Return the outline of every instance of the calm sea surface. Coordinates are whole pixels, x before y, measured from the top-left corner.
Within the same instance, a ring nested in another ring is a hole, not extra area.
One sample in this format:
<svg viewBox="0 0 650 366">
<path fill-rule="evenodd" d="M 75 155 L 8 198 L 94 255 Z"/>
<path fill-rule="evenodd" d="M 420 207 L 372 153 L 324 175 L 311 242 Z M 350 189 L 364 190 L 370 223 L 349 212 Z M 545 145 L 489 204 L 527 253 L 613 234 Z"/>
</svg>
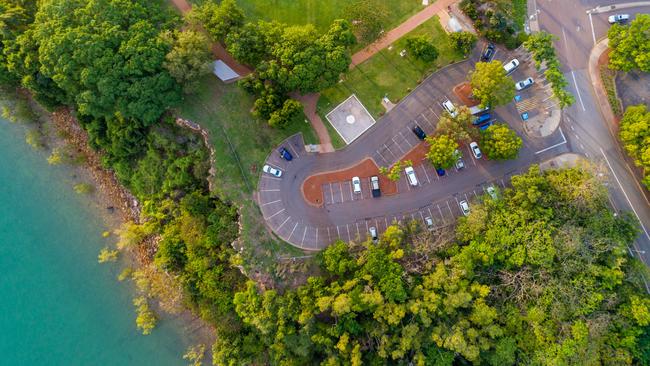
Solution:
<svg viewBox="0 0 650 366">
<path fill-rule="evenodd" d="M 187 345 L 177 323 L 162 322 L 149 337 L 140 335 L 135 327 L 131 285 L 119 283 L 116 279 L 121 267 L 117 264 L 97 264 L 97 255 L 99 250 L 114 239 L 105 239 L 100 235 L 105 228 L 97 210 L 82 196 L 73 192 L 71 174 L 63 167 L 52 167 L 46 162 L 44 153 L 35 151 L 25 143 L 24 128 L 0 119 L 0 365 L 183 365 L 182 355 Z"/>
</svg>

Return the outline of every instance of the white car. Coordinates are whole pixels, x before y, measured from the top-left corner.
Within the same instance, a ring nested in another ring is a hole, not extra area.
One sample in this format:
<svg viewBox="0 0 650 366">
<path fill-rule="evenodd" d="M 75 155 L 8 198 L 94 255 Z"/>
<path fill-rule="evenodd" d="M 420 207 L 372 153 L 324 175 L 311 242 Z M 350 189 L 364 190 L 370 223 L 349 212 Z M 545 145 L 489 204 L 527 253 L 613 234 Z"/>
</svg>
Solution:
<svg viewBox="0 0 650 366">
<path fill-rule="evenodd" d="M 470 210 L 468 202 L 465 200 L 463 200 L 459 202 L 459 205 L 462 212 L 465 216 L 468 216 L 470 212 Z"/>
<path fill-rule="evenodd" d="M 531 77 L 528 77 L 527 79 L 519 81 L 515 85 L 517 91 L 520 91 L 527 88 L 528 87 L 533 85 L 534 81 L 535 80 Z"/>
<path fill-rule="evenodd" d="M 369 233 L 373 242 L 376 243 L 378 241 L 378 237 L 376 228 L 374 227 L 370 227 L 369 229 Z"/>
<path fill-rule="evenodd" d="M 610 24 L 619 23 L 623 23 L 629 20 L 630 17 L 629 14 L 617 14 L 608 17 L 608 21 Z"/>
<path fill-rule="evenodd" d="M 442 103 L 443 108 L 454 118 L 458 115 L 458 112 L 456 108 L 453 103 L 449 100 L 446 100 L 446 101 Z"/>
<path fill-rule="evenodd" d="M 462 153 L 458 150 L 455 150 L 455 156 L 457 156 L 457 160 L 455 166 L 456 164 L 456 169 L 459 170 L 463 169 L 465 166 L 464 161 L 462 157 Z"/>
<path fill-rule="evenodd" d="M 353 192 L 356 194 L 360 194 L 361 192 L 361 182 L 359 177 L 356 176 L 352 178 L 352 180 Z"/>
<path fill-rule="evenodd" d="M 489 196 L 494 200 L 498 199 L 497 198 L 497 195 L 496 190 L 494 186 L 491 185 L 487 187 L 486 191 Z"/>
<path fill-rule="evenodd" d="M 414 170 L 413 167 L 410 166 L 405 168 L 405 172 L 410 185 L 412 186 L 416 186 L 418 185 L 418 181 Z"/>
<path fill-rule="evenodd" d="M 274 176 L 279 178 L 280 177 L 282 176 L 282 171 L 278 169 L 272 167 L 268 165 L 264 165 L 262 170 L 266 173 Z"/>
<path fill-rule="evenodd" d="M 476 159 L 481 159 L 482 155 L 482 154 L 477 143 L 475 142 L 471 142 L 469 146 L 473 154 Z"/>
<path fill-rule="evenodd" d="M 512 60 L 505 64 L 503 64 L 503 67 L 506 72 L 506 74 L 509 74 L 513 72 L 519 65 L 519 61 L 516 59 L 512 59 Z"/>
<path fill-rule="evenodd" d="M 433 222 L 432 218 L 428 216 L 424 218 L 424 220 L 428 230 L 432 230 L 434 229 Z"/>
</svg>

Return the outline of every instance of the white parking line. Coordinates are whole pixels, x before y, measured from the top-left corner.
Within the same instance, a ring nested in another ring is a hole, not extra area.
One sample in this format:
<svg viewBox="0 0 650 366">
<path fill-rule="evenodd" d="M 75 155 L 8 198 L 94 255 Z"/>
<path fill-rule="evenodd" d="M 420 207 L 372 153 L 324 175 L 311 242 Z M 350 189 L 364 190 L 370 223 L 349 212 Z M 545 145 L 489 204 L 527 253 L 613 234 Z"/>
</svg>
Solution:
<svg viewBox="0 0 650 366">
<path fill-rule="evenodd" d="M 339 186 L 341 198 L 341 202 L 345 202 L 344 199 L 342 187 L 342 183 L 340 182 L 339 181 Z"/>
<path fill-rule="evenodd" d="M 596 44 L 596 40 L 594 28 L 593 24 L 592 15 L 593 14 L 589 13 L 589 18 L 591 29 L 592 37 L 594 46 Z"/>
<path fill-rule="evenodd" d="M 360 233 L 358 225 L 358 221 L 357 223 L 355 223 L 357 231 L 357 235 L 359 238 L 360 240 Z"/>
<path fill-rule="evenodd" d="M 392 158 L 397 158 L 397 157 L 388 147 L 385 143 L 383 145 L 388 152 L 394 157 Z"/>
<path fill-rule="evenodd" d="M 401 130 L 399 133 L 400 135 L 409 146 L 409 148 L 413 146 L 402 133 Z"/>
<path fill-rule="evenodd" d="M 469 152 L 470 157 L 471 156 L 473 164 L 474 164 L 475 167 L 476 165 L 476 158 L 475 158 L 473 153 L 470 148 L 468 144 L 467 148 Z"/>
<path fill-rule="evenodd" d="M 586 109 L 583 102 L 580 91 L 577 84 L 575 76 L 573 69 L 571 72 L 574 83 L 578 97 L 579 100 L 583 111 L 586 111 Z"/>
<path fill-rule="evenodd" d="M 287 241 L 289 241 L 294 232 L 298 225 L 298 223 L 297 221 L 289 236 L 287 239 Z"/>
<path fill-rule="evenodd" d="M 421 115 L 422 115 L 427 123 L 428 123 L 431 128 L 435 128 L 433 124 L 431 122 L 426 116 L 423 112 Z"/>
<path fill-rule="evenodd" d="M 292 217 L 289 216 L 276 230 L 277 231 L 279 231 L 287 221 L 290 221 L 288 220 Z"/>
<path fill-rule="evenodd" d="M 383 217 L 385 218 L 385 223 L 387 229 L 388 225 L 387 217 Z"/>
<path fill-rule="evenodd" d="M 379 156 L 384 162 L 385 163 L 389 162 L 387 161 L 381 153 L 380 150 L 376 150 L 376 151 Z"/>
<path fill-rule="evenodd" d="M 431 182 L 429 178 L 428 173 L 426 171 L 426 167 L 425 169 L 424 164 L 421 164 L 421 168 L 422 167 L 426 178 L 428 183 L 432 183 Z"/>
<path fill-rule="evenodd" d="M 264 189 L 260 190 L 260 192 L 278 192 L 281 190 L 279 189 Z"/>
<path fill-rule="evenodd" d="M 299 153 L 298 155 L 297 150 L 294 149 L 291 145 L 290 143 L 289 145 L 287 145 L 296 156 L 297 157 L 299 157 Z"/>
<path fill-rule="evenodd" d="M 395 136 L 391 137 L 391 139 L 398 148 L 402 153 L 403 155 L 405 152 L 397 142 L 395 141 L 394 137 Z"/>
<path fill-rule="evenodd" d="M 274 177 L 264 174 L 266 175 L 263 175 L 260 177 L 269 179 L 274 180 L 281 180 L 281 178 Z"/>
<path fill-rule="evenodd" d="M 475 190 L 473 190 L 473 192 L 475 196 L 475 197 L 479 197 L 478 196 Z"/>
<path fill-rule="evenodd" d="M 563 141 L 559 143 L 555 144 L 551 146 L 535 152 L 536 155 L 544 152 L 549 150 L 567 143 L 567 140 L 560 126 L 559 129 L 561 135 L 563 139 Z"/>
<path fill-rule="evenodd" d="M 286 210 L 284 208 L 274 214 L 267 218 L 266 220 L 269 220 L 282 212 Z"/>
<path fill-rule="evenodd" d="M 438 203 L 437 206 L 438 207 L 441 218 L 446 225 L 447 219 L 446 221 L 444 214 L 443 216 L 442 210 L 439 205 Z"/>
<path fill-rule="evenodd" d="M 452 219 L 454 216 L 453 212 L 449 203 L 449 201 L 446 201 L 447 205 L 451 215 L 452 215 Z M 458 203 L 457 199 L 456 202 Z"/>
<path fill-rule="evenodd" d="M 281 202 L 281 200 L 277 200 L 273 201 L 262 204 L 262 206 L 264 206 L 275 203 Z"/>
<path fill-rule="evenodd" d="M 506 188 L 506 185 L 503 179 L 501 179 L 501 185 L 504 187 L 502 188 Z"/>
<path fill-rule="evenodd" d="M 316 243 L 318 243 L 318 242 L 319 236 L 318 238 L 319 233 L 319 229 L 320 228 L 316 227 Z"/>
<path fill-rule="evenodd" d="M 349 225 L 347 223 L 346 226 L 348 237 L 348 241 L 351 241 L 351 238 L 349 229 Z"/>
<path fill-rule="evenodd" d="M 366 232 L 370 231 L 369 230 L 368 223 L 367 219 L 365 222 L 366 228 Z"/>
<path fill-rule="evenodd" d="M 437 118 L 439 119 L 440 118 L 438 114 L 430 107 L 429 108 L 429 109 L 436 117 Z"/>
<path fill-rule="evenodd" d="M 429 213 L 429 217 L 431 217 L 432 219 L 433 216 L 431 211 L 429 207 L 427 207 L 427 209 Z"/>
<path fill-rule="evenodd" d="M 307 228 L 307 226 L 305 226 L 305 227 L 302 238 L 301 242 L 301 246 L 303 245 L 306 234 Z"/>
<path fill-rule="evenodd" d="M 422 220 L 424 221 L 424 217 L 421 211 L 418 211 L 418 213 L 419 213 Z"/>
<path fill-rule="evenodd" d="M 332 243 L 330 242 L 332 242 L 331 237 L 330 228 L 328 225 L 327 229 L 328 237 L 328 242 Z"/>
<path fill-rule="evenodd" d="M 332 183 L 328 184 L 330 185 L 331 203 L 333 204 L 334 203 L 334 199 L 333 190 Z"/>
<path fill-rule="evenodd" d="M 355 200 L 354 199 L 352 184 L 353 183 L 348 182 L 346 185 L 346 186 L 349 185 L 350 189 L 350 193 L 351 201 Z"/>
<path fill-rule="evenodd" d="M 340 233 L 338 225 L 336 225 L 337 233 L 337 237 L 340 238 Z"/>
</svg>

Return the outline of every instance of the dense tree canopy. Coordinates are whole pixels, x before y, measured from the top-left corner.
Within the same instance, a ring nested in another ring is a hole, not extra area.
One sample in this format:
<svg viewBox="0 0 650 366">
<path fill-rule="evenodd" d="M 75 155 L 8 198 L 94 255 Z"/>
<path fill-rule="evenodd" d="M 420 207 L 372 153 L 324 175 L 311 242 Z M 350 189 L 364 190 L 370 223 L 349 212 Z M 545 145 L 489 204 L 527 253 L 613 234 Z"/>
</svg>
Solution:
<svg viewBox="0 0 650 366">
<path fill-rule="evenodd" d="M 438 51 L 435 46 L 431 37 L 424 35 L 420 35 L 416 36 L 411 36 L 406 39 L 406 47 L 409 52 L 415 57 L 427 62 L 432 62 L 436 60 L 438 56 Z"/>
<path fill-rule="evenodd" d="M 511 101 L 515 94 L 515 88 L 514 81 L 506 73 L 500 61 L 494 60 L 490 62 L 478 62 L 470 76 L 473 95 L 480 101 L 482 106 L 490 106 L 494 107 L 505 104 Z"/>
<path fill-rule="evenodd" d="M 489 159 L 496 160 L 516 159 L 519 151 L 523 144 L 522 140 L 507 124 L 501 123 L 497 123 L 487 128 L 481 135 L 481 147 Z"/>
<path fill-rule="evenodd" d="M 458 113 L 456 117 L 453 117 L 447 113 L 444 113 L 440 118 L 436 127 L 436 133 L 440 135 L 447 135 L 453 140 L 460 143 L 463 142 L 468 143 L 477 137 L 477 129 L 472 126 L 472 122 L 474 117 L 466 106 L 461 106 L 457 107 Z"/>
<path fill-rule="evenodd" d="M 430 162 L 437 168 L 447 169 L 453 166 L 459 157 L 457 153 L 458 143 L 445 134 L 433 137 L 428 137 L 426 141 L 429 145 L 429 150 L 426 155 Z"/>
<path fill-rule="evenodd" d="M 609 46 L 612 50 L 609 56 L 609 64 L 611 68 L 618 70 L 629 71 L 633 69 L 638 69 L 645 72 L 650 72 L 650 14 L 638 14 L 634 20 L 628 25 L 615 24 L 608 30 Z"/>
<path fill-rule="evenodd" d="M 644 168 L 645 177 L 643 182 L 648 189 L 650 189 L 650 112 L 645 105 L 628 106 L 620 123 L 619 136 L 627 153 L 634 159 L 636 165 Z"/>
<path fill-rule="evenodd" d="M 200 32 L 192 30 L 170 32 L 165 35 L 166 41 L 172 44 L 172 48 L 166 56 L 163 65 L 173 78 L 182 86 L 185 93 L 190 93 L 196 90 L 200 79 L 211 72 L 211 68 L 212 56 L 208 39 Z"/>
<path fill-rule="evenodd" d="M 449 230 L 442 229 L 433 233 L 419 228 L 413 223 L 403 227 L 390 226 L 377 243 L 367 240 L 361 244 L 336 242 L 321 253 L 323 275 L 310 278 L 304 286 L 282 293 L 275 290 L 260 291 L 252 281 L 234 297 L 234 309 L 246 325 L 246 331 L 218 343 L 217 363 L 230 364 L 334 365 L 393 364 L 435 365 L 471 364 L 502 365 L 527 365 L 646 364 L 650 317 L 650 299 L 643 289 L 642 266 L 627 254 L 626 248 L 636 236 L 636 229 L 629 216 L 615 217 L 607 207 L 606 189 L 588 169 L 579 168 L 542 173 L 534 166 L 528 173 L 513 178 L 513 188 L 503 191 L 500 199 L 474 203 L 469 217 L 461 219 L 454 236 Z"/>
<path fill-rule="evenodd" d="M 237 31 L 240 27 L 244 25 L 244 16 L 243 12 L 237 5 L 235 0 L 222 0 L 219 5 L 213 1 L 206 1 L 200 5 L 194 6 L 188 16 L 189 21 L 193 23 L 201 23 L 215 41 L 220 42 L 224 41 L 227 35 Z"/>
<path fill-rule="evenodd" d="M 456 50 L 460 51 L 463 55 L 468 55 L 475 46 L 478 39 L 477 36 L 470 32 L 464 31 L 458 32 L 452 32 L 449 36 L 453 45 Z"/>
</svg>

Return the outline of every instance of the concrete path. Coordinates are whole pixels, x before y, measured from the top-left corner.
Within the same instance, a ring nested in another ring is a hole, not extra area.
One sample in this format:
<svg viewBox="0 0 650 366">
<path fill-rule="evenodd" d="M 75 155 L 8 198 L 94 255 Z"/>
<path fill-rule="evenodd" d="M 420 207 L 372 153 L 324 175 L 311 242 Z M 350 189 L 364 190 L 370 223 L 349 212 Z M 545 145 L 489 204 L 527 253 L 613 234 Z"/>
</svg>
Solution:
<svg viewBox="0 0 650 366">
<path fill-rule="evenodd" d="M 335 150 L 331 142 L 331 138 L 327 129 L 324 123 L 317 112 L 317 104 L 320 94 L 318 93 L 312 93 L 305 95 L 300 95 L 294 96 L 294 99 L 300 101 L 303 105 L 305 115 L 309 120 L 319 139 L 320 143 L 320 153 L 334 152 Z"/>
<path fill-rule="evenodd" d="M 446 11 L 447 8 L 458 0 L 437 0 L 436 2 L 428 6 L 395 28 L 386 33 L 383 37 L 356 53 L 352 57 L 352 62 L 349 68 L 353 68 L 357 65 L 362 63 L 384 48 L 385 48 L 429 19 L 441 11 Z"/>
</svg>

